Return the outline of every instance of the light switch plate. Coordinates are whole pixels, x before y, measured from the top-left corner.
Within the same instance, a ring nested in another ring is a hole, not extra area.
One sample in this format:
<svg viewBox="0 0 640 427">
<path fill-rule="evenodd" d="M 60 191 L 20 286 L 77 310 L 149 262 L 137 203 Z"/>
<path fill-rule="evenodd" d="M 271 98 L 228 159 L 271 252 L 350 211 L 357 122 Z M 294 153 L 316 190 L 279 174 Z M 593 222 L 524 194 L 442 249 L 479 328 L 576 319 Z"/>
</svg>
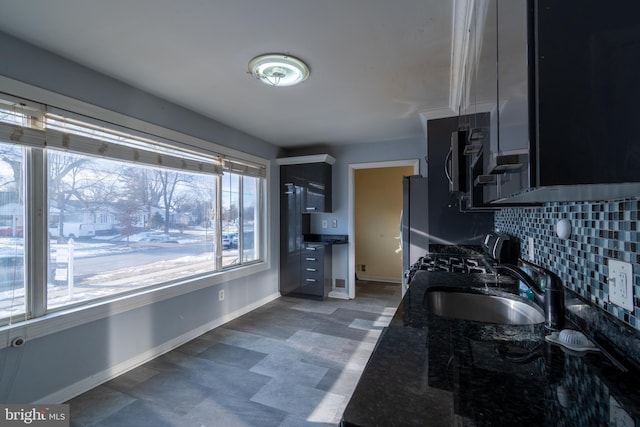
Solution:
<svg viewBox="0 0 640 427">
<path fill-rule="evenodd" d="M 609 274 L 608 278 L 609 286 L 609 301 L 612 303 L 630 311 L 634 310 L 633 297 L 633 277 L 632 264 L 612 259 L 608 260 L 608 270 Z"/>
</svg>

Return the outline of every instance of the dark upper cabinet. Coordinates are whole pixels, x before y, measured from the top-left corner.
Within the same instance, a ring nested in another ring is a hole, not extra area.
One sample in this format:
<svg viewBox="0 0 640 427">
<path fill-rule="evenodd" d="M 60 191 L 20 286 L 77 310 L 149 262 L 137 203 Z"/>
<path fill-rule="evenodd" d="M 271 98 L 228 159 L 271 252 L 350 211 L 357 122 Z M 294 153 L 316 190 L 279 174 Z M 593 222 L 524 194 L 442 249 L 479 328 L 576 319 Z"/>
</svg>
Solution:
<svg viewBox="0 0 640 427">
<path fill-rule="evenodd" d="M 636 77 L 640 64 L 640 3 L 635 0 L 619 0 L 612 4 L 580 0 L 488 0 L 474 32 L 483 35 L 476 40 L 480 46 L 475 61 L 477 72 L 470 80 L 479 82 L 470 95 L 471 102 L 474 95 L 480 100 L 469 108 L 491 113 L 490 138 L 484 145 L 483 164 L 484 175 L 495 175 L 494 182 L 487 178 L 483 199 L 497 203 L 523 204 L 550 201 L 610 199 L 640 195 L 640 145 L 636 140 L 640 126 L 640 111 L 635 104 L 640 95 Z M 492 68 L 495 63 L 495 102 L 484 96 L 494 90 L 491 80 Z"/>
<path fill-rule="evenodd" d="M 303 213 L 326 212 L 331 212 L 332 208 L 332 175 L 331 164 L 324 162 L 311 162 L 313 163 L 291 164 L 281 165 L 281 183 L 285 186 L 298 187 L 301 192 L 301 209 Z"/>
<path fill-rule="evenodd" d="M 319 212 L 331 212 L 332 208 L 332 188 L 331 165 L 326 163 L 311 163 L 302 165 L 302 176 L 305 194 L 303 205 L 303 211 L 308 213 Z"/>
</svg>

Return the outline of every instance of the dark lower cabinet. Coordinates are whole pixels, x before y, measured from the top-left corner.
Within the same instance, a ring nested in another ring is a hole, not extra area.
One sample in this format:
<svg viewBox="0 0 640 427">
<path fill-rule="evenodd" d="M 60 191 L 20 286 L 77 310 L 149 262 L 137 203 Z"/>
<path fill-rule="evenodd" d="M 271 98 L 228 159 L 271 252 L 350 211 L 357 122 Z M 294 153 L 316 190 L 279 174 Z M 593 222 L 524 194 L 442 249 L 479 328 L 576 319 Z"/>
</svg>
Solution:
<svg viewBox="0 0 640 427">
<path fill-rule="evenodd" d="M 332 246 L 323 244 L 313 243 L 302 243 L 301 250 L 294 253 L 289 253 L 285 263 L 281 262 L 280 283 L 280 290 L 283 295 L 294 296 L 317 299 L 323 299 L 331 291 L 332 283 Z"/>
<path fill-rule="evenodd" d="M 310 297 L 324 298 L 331 291 L 332 269 L 332 246 L 320 244 L 306 243 L 301 255 L 301 270 L 300 285 L 297 292 Z"/>
</svg>

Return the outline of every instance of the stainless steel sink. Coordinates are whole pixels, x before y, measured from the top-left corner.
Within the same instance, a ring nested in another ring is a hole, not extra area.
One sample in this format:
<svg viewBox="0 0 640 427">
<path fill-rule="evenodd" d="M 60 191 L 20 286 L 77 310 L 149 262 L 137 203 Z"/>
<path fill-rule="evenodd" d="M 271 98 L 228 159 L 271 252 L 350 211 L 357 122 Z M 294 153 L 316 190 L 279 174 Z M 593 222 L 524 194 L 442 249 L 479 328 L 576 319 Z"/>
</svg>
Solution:
<svg viewBox="0 0 640 427">
<path fill-rule="evenodd" d="M 545 319 L 543 310 L 539 306 L 523 298 L 493 295 L 455 290 L 428 290 L 424 299 L 424 306 L 428 312 L 443 317 L 506 325 L 533 325 L 543 323 Z"/>
</svg>

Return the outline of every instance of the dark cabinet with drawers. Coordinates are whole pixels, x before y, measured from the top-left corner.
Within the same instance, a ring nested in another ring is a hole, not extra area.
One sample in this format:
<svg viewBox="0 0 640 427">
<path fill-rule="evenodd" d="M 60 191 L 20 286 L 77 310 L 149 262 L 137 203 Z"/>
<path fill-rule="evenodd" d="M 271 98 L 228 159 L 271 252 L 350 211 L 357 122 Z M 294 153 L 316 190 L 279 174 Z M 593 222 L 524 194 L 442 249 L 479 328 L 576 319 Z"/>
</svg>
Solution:
<svg viewBox="0 0 640 427">
<path fill-rule="evenodd" d="M 299 292 L 305 295 L 313 296 L 321 298 L 328 294 L 331 289 L 332 267 L 332 246 L 328 245 L 312 243 L 306 243 L 302 252 L 301 261 L 301 274 Z"/>
<path fill-rule="evenodd" d="M 315 213 L 331 211 L 331 164 L 333 159 L 327 156 L 327 161 L 311 161 L 307 158 L 298 158 L 301 163 L 296 163 L 293 158 L 280 159 L 280 214 L 280 293 L 287 295 L 322 299 L 330 292 L 332 280 L 331 268 L 332 262 L 332 246 L 322 243 L 305 242 L 304 237 L 310 233 L 310 216 Z M 317 155 L 311 157 L 316 160 Z"/>
</svg>

